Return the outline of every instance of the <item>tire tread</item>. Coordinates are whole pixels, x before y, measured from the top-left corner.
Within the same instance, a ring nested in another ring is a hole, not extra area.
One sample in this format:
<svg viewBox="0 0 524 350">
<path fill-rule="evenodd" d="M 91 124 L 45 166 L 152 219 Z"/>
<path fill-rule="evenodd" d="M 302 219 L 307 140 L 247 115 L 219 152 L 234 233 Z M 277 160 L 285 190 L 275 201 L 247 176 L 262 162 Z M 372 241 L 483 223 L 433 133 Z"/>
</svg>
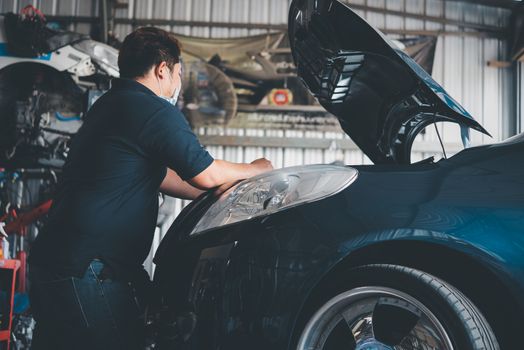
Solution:
<svg viewBox="0 0 524 350">
<path fill-rule="evenodd" d="M 425 272 L 404 266 L 384 264 L 375 264 L 371 265 L 364 265 L 355 269 L 377 269 L 394 271 L 401 274 L 411 277 L 429 286 L 441 297 L 446 300 L 450 306 L 457 315 L 464 323 L 468 330 L 468 336 L 475 350 L 498 350 L 500 349 L 495 336 L 487 321 L 474 304 L 461 292 L 453 286 L 442 280 Z"/>
</svg>

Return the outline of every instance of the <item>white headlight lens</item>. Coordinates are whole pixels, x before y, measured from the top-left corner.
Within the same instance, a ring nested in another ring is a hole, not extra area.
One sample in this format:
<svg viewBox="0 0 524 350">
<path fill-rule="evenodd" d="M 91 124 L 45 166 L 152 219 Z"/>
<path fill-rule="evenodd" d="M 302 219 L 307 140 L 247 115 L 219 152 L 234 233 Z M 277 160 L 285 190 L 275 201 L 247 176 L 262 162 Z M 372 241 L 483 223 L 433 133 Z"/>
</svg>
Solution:
<svg viewBox="0 0 524 350">
<path fill-rule="evenodd" d="M 196 235 L 213 228 L 277 212 L 304 203 L 316 201 L 333 195 L 343 190 L 356 180 L 358 173 L 354 168 L 330 165 L 310 165 L 280 169 L 245 180 L 224 193 L 207 211 L 197 224 L 190 235 Z"/>
<path fill-rule="evenodd" d="M 110 46 L 103 43 L 92 40 L 84 40 L 74 44 L 73 47 L 89 55 L 95 61 L 101 65 L 106 69 L 114 76 L 118 76 L 118 50 Z"/>
</svg>

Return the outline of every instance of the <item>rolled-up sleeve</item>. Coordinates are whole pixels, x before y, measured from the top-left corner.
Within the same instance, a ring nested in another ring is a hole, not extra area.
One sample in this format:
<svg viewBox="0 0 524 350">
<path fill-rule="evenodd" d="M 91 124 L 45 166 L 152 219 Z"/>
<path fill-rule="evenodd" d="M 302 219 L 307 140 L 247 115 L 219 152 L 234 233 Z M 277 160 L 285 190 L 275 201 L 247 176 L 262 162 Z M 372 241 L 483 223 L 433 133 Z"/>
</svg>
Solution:
<svg viewBox="0 0 524 350">
<path fill-rule="evenodd" d="M 213 158 L 200 143 L 196 136 L 191 129 L 187 121 L 178 109 L 170 106 L 166 106 L 155 113 L 145 122 L 139 134 L 138 139 L 139 144 L 145 151 L 149 155 L 157 159 L 176 172 L 184 180 L 188 180 L 199 174 L 207 168 L 213 162 Z"/>
</svg>

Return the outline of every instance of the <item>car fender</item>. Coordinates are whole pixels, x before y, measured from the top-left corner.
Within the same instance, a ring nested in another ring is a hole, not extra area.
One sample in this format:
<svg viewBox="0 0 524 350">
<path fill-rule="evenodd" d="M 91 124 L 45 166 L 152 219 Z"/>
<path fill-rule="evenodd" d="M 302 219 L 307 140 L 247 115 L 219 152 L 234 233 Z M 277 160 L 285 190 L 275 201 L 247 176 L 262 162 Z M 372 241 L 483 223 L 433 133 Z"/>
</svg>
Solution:
<svg viewBox="0 0 524 350">
<path fill-rule="evenodd" d="M 470 242 L 458 238 L 450 234 L 422 229 L 392 229 L 370 232 L 352 237 L 338 244 L 337 260 L 322 275 L 318 276 L 315 281 L 309 280 L 309 285 L 301 287 L 303 291 L 308 291 L 302 302 L 293 327 L 293 337 L 290 337 L 290 347 L 296 341 L 305 318 L 311 311 L 311 305 L 328 293 L 333 293 L 343 274 L 355 267 L 370 264 L 397 264 L 419 269 L 442 278 L 452 284 L 458 282 L 453 278 L 462 278 L 466 280 L 465 284 L 469 283 L 468 266 L 453 266 L 454 272 L 457 276 L 452 277 L 431 266 L 432 262 L 436 265 L 454 264 L 455 261 L 466 261 L 477 268 L 482 278 L 486 279 L 482 287 L 495 289 L 510 300 L 506 300 L 508 307 L 512 307 L 516 310 L 524 310 L 524 305 L 521 296 L 524 292 L 523 286 L 515 283 L 515 274 L 522 274 L 520 268 L 508 269 L 506 259 Z M 454 285 L 470 298 L 475 299 L 475 295 L 470 295 L 459 286 Z M 492 285 L 486 281 L 494 281 L 497 285 Z M 491 305 L 496 309 L 503 306 Z M 517 311 L 515 317 L 519 317 Z"/>
</svg>

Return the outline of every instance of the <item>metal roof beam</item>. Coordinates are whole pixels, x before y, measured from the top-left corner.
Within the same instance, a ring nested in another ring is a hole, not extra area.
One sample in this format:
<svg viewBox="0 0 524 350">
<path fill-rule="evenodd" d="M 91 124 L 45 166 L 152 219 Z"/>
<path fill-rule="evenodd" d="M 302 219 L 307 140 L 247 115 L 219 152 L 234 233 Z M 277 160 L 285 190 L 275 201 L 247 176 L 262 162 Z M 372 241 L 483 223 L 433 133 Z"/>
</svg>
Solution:
<svg viewBox="0 0 524 350">
<path fill-rule="evenodd" d="M 154 25 L 159 26 L 183 26 L 206 27 L 229 28 L 256 29 L 263 29 L 275 31 L 287 31 L 287 24 L 242 23 L 238 22 L 220 22 L 200 21 L 178 20 L 156 19 L 137 19 L 115 18 L 115 23 L 120 24 L 126 24 L 134 26 Z M 392 29 L 380 28 L 380 30 L 386 34 L 409 35 L 418 35 L 437 36 L 441 35 L 452 36 L 466 36 L 481 37 L 504 38 L 506 33 L 501 27 L 498 32 L 486 31 L 458 31 L 412 30 Z M 61 23 L 91 23 L 95 24 L 99 22 L 98 18 L 77 16 L 45 16 L 50 21 L 55 21 Z"/>
</svg>

